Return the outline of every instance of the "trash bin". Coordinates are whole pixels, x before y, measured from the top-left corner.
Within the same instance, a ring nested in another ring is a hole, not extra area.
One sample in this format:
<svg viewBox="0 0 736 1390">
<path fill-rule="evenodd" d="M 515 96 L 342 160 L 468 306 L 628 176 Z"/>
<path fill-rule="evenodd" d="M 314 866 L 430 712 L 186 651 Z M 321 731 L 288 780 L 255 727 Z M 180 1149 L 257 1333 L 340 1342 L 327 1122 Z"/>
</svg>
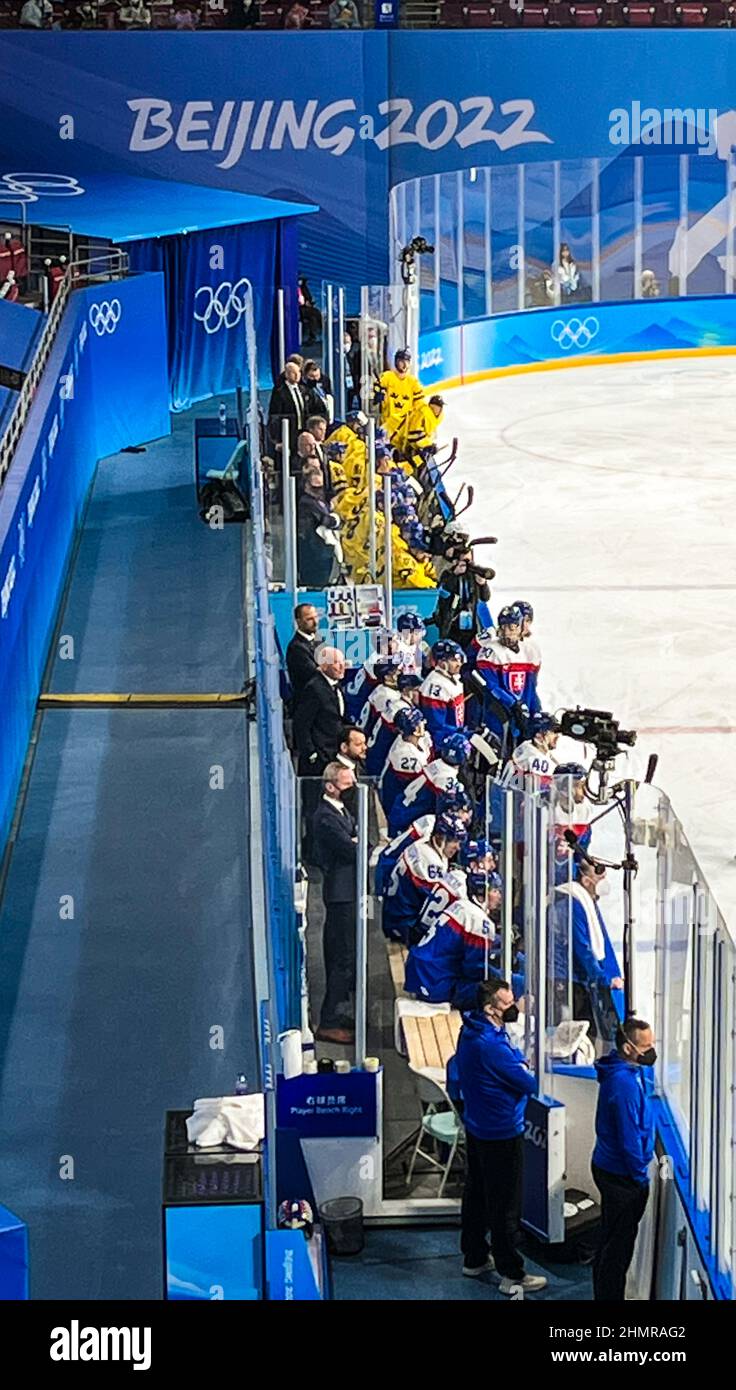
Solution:
<svg viewBox="0 0 736 1390">
<path fill-rule="evenodd" d="M 325 1232 L 330 1253 L 336 1256 L 346 1256 L 360 1253 L 364 1247 L 363 1210 L 362 1200 L 352 1197 L 342 1197 L 329 1200 L 319 1207 L 319 1213 Z"/>
</svg>

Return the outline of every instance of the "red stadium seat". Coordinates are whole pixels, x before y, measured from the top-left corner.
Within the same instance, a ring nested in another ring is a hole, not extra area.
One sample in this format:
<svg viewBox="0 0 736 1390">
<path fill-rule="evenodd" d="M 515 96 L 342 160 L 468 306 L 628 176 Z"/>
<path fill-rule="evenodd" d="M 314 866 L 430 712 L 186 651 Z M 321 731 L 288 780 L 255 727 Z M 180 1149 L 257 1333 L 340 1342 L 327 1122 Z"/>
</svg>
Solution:
<svg viewBox="0 0 736 1390">
<path fill-rule="evenodd" d="M 502 27 L 504 20 L 495 6 L 479 6 L 471 5 L 464 8 L 463 12 L 465 27 L 479 28 Z"/>
<path fill-rule="evenodd" d="M 572 5 L 569 12 L 572 23 L 575 27 L 596 27 L 602 23 L 603 10 L 601 6 L 583 5 Z"/>
<path fill-rule="evenodd" d="M 654 25 L 656 12 L 654 5 L 638 4 L 623 7 L 623 15 L 627 24 L 632 27 L 650 27 Z"/>
<path fill-rule="evenodd" d="M 708 19 L 708 10 L 706 6 L 691 4 L 686 4 L 676 7 L 675 14 L 677 22 L 681 25 L 689 27 L 701 27 L 705 25 Z"/>
<path fill-rule="evenodd" d="M 535 28 L 546 27 L 549 17 L 550 12 L 548 6 L 538 5 L 524 5 L 524 7 L 520 12 L 520 22 L 523 27 L 530 27 Z"/>
</svg>

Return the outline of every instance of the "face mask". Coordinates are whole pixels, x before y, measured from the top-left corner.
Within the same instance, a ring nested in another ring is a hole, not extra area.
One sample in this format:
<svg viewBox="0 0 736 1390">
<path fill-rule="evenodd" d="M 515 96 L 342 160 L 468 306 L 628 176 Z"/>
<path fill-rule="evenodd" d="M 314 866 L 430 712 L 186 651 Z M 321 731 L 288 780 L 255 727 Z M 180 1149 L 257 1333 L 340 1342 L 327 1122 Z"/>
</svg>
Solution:
<svg viewBox="0 0 736 1390">
<path fill-rule="evenodd" d="M 605 879 L 602 880 L 597 883 L 597 892 L 596 894 L 598 898 L 605 898 L 610 894 L 611 886 L 609 881 Z"/>
<path fill-rule="evenodd" d="M 637 1062 L 639 1065 L 648 1067 L 653 1066 L 657 1059 L 656 1049 L 651 1047 L 637 1054 Z"/>
<path fill-rule="evenodd" d="M 513 1004 L 504 1009 L 501 1016 L 504 1024 L 508 1024 L 516 1022 L 519 1016 L 519 1010 L 517 1004 Z"/>
</svg>

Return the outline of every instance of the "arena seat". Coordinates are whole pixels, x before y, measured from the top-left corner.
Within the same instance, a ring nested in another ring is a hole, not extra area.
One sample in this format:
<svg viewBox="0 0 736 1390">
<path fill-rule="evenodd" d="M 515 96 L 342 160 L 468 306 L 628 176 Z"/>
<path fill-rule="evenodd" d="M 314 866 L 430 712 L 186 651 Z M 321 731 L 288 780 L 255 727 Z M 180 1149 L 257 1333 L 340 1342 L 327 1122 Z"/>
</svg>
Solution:
<svg viewBox="0 0 736 1390">
<path fill-rule="evenodd" d="M 504 22 L 503 18 L 497 6 L 466 6 L 463 10 L 463 14 L 465 27 L 478 28 L 503 27 Z"/>
<path fill-rule="evenodd" d="M 548 6 L 536 5 L 524 6 L 519 15 L 519 21 L 522 27 L 546 27 L 549 17 L 550 12 Z"/>
<path fill-rule="evenodd" d="M 706 6 L 691 4 L 686 4 L 681 6 L 677 6 L 675 10 L 676 19 L 679 24 L 688 27 L 702 27 L 708 22 L 708 9 Z"/>
<path fill-rule="evenodd" d="M 595 27 L 600 25 L 603 17 L 603 10 L 601 6 L 583 5 L 574 5 L 570 7 L 569 13 L 572 24 L 576 27 Z"/>
<path fill-rule="evenodd" d="M 654 25 L 656 12 L 654 5 L 637 4 L 623 7 L 622 12 L 626 23 L 632 27 L 650 27 Z"/>
</svg>

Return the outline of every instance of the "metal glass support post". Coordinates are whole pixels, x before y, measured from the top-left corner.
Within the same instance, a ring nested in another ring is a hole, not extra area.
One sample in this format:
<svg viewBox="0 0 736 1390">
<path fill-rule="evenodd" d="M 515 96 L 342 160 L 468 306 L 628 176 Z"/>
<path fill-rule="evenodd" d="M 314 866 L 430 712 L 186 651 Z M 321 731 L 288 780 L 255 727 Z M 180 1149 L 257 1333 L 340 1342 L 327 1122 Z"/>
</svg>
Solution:
<svg viewBox="0 0 736 1390">
<path fill-rule="evenodd" d="M 435 246 L 434 261 L 434 326 L 439 327 L 441 320 L 441 214 L 440 175 L 434 174 L 434 242 Z"/>
<path fill-rule="evenodd" d="M 538 943 L 536 933 L 535 897 L 537 880 L 536 869 L 535 822 L 531 795 L 523 793 L 523 903 L 524 943 L 527 965 L 525 981 L 525 1057 L 537 1075 L 539 1070 L 539 1038 L 538 1029 L 532 1030 L 532 1014 L 536 1010 L 540 989 L 545 984 L 540 978 L 538 964 Z M 534 1055 L 531 1062 L 530 1057 L 532 1050 Z"/>
<path fill-rule="evenodd" d="M 344 297 L 344 287 L 338 287 L 337 294 L 338 333 L 339 342 L 338 349 L 339 354 L 337 359 L 338 367 L 337 377 L 338 399 L 338 415 L 341 420 L 345 420 L 346 404 L 345 358 L 343 347 L 345 328 Z"/>
<path fill-rule="evenodd" d="M 369 523 L 369 570 L 372 581 L 376 582 L 377 559 L 376 554 L 376 469 L 375 446 L 376 422 L 374 416 L 369 416 L 368 420 L 367 441 L 368 487 Z"/>
<path fill-rule="evenodd" d="M 592 244 L 592 296 L 594 302 L 600 302 L 600 160 L 596 158 L 591 160 L 591 222 Z"/>
<path fill-rule="evenodd" d="M 331 381 L 334 377 L 334 336 L 333 313 L 333 287 L 331 283 L 327 283 L 325 287 L 325 313 L 324 338 L 326 362 L 324 368 Z"/>
<path fill-rule="evenodd" d="M 518 164 L 517 169 L 517 253 L 518 257 L 517 274 L 517 310 L 523 310 L 525 306 L 525 283 L 526 279 L 525 266 L 525 169 L 523 164 Z"/>
<path fill-rule="evenodd" d="M 634 295 L 635 300 L 641 298 L 641 279 L 643 264 L 642 256 L 643 248 L 643 185 L 644 165 L 642 156 L 636 156 L 634 161 Z"/>
<path fill-rule="evenodd" d="M 461 321 L 464 317 L 464 235 L 465 231 L 464 204 L 464 170 L 457 170 L 456 183 L 456 256 L 458 308 L 457 317 Z"/>
<path fill-rule="evenodd" d="M 535 914 L 538 946 L 537 953 L 537 971 L 538 987 L 535 1005 L 535 1029 L 537 1086 L 538 1094 L 542 1095 L 545 1089 L 547 1033 L 547 943 L 548 915 L 547 911 L 548 889 L 547 875 L 548 871 L 548 830 L 549 814 L 547 806 L 535 804 L 533 820 L 535 832 Z"/>
<path fill-rule="evenodd" d="M 491 180 L 492 172 L 491 167 L 486 167 L 484 171 L 485 179 L 485 210 L 484 263 L 485 289 L 485 301 L 486 315 L 490 316 L 492 312 L 492 210 Z"/>
<path fill-rule="evenodd" d="M 724 271 L 724 293 L 734 293 L 734 263 L 735 239 L 734 234 L 736 219 L 736 186 L 735 182 L 736 166 L 734 159 L 734 151 L 732 147 L 725 162 L 725 169 L 727 200 L 727 222 L 726 255 Z"/>
<path fill-rule="evenodd" d="M 688 268 L 687 259 L 688 205 L 688 191 L 689 157 L 686 153 L 679 156 L 679 216 L 678 233 L 679 245 L 678 268 L 678 295 L 687 295 Z"/>
<path fill-rule="evenodd" d="M 554 304 L 559 307 L 561 294 L 558 274 L 561 238 L 560 234 L 561 174 L 559 161 L 553 161 L 553 273 Z"/>
<path fill-rule="evenodd" d="M 635 926 L 633 893 L 636 862 L 633 852 L 633 838 L 634 784 L 630 779 L 624 785 L 624 815 L 625 853 L 623 877 L 624 911 L 623 944 L 624 997 L 625 1016 L 628 1017 L 636 1012 L 636 973 Z"/>
<path fill-rule="evenodd" d="M 285 292 L 283 288 L 277 288 L 277 323 L 278 345 L 278 356 L 279 366 L 282 371 L 285 361 Z"/>
<path fill-rule="evenodd" d="M 356 861 L 356 959 L 355 982 L 355 1065 L 361 1066 L 366 1056 L 367 1040 L 367 966 L 368 944 L 367 934 L 368 926 L 368 789 L 365 784 L 357 783 L 357 833 L 358 839 Z"/>
<path fill-rule="evenodd" d="M 390 477 L 386 476 L 383 481 L 384 511 L 384 594 L 385 626 L 390 629 L 393 627 L 393 619 L 392 528 L 392 485 Z"/>
<path fill-rule="evenodd" d="M 297 547 L 296 542 L 296 503 L 295 478 L 291 476 L 290 465 L 290 428 L 288 419 L 283 418 L 281 434 L 282 452 L 282 483 L 285 567 L 285 587 L 294 602 L 298 586 Z"/>
<path fill-rule="evenodd" d="M 668 886 L 671 879 L 670 862 L 669 832 L 670 828 L 666 801 L 661 797 L 658 806 L 657 831 L 657 856 L 656 879 L 657 887 L 655 955 L 654 1014 L 652 1022 L 658 1042 L 659 1058 L 667 1057 L 669 1044 L 665 1000 L 665 972 L 666 964 L 667 916 L 669 898 Z M 655 1071 L 657 1090 L 661 1094 L 661 1076 L 662 1064 L 660 1060 Z"/>
<path fill-rule="evenodd" d="M 514 885 L 513 880 L 514 819 L 515 799 L 514 793 L 509 787 L 504 794 L 503 851 L 503 897 L 502 920 L 503 924 L 502 943 L 502 977 L 510 981 L 512 962 L 512 941 Z M 487 784 L 490 796 L 490 779 Z M 490 825 L 490 816 L 487 823 Z"/>
</svg>

